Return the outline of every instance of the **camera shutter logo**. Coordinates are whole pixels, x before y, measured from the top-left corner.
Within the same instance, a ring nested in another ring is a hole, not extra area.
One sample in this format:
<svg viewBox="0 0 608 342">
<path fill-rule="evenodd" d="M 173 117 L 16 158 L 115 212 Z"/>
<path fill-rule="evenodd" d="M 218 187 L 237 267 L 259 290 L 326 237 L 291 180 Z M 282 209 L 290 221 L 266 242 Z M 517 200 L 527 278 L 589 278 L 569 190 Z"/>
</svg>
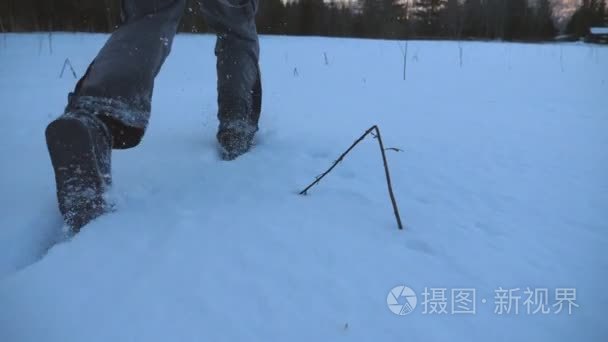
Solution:
<svg viewBox="0 0 608 342">
<path fill-rule="evenodd" d="M 387 299 L 387 303 L 388 307 L 394 314 L 403 316 L 413 312 L 416 307 L 417 303 L 417 297 L 414 291 L 410 288 L 406 286 L 397 286 L 392 289 L 388 294 Z"/>
</svg>

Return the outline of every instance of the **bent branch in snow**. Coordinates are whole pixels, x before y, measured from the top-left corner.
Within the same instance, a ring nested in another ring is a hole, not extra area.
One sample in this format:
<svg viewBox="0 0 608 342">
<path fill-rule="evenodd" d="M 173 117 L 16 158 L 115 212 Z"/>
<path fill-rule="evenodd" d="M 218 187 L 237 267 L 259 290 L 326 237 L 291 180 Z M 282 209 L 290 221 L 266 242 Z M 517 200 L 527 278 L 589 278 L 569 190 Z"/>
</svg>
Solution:
<svg viewBox="0 0 608 342">
<path fill-rule="evenodd" d="M 63 65 L 61 72 L 59 77 L 62 78 L 66 67 L 69 67 L 71 71 L 74 78 L 77 79 L 77 76 L 75 71 L 69 59 L 70 58 L 66 58 Z"/>
<path fill-rule="evenodd" d="M 307 195 L 309 189 L 317 184 L 339 164 L 350 151 L 368 135 L 371 134 L 374 138 L 378 140 L 379 146 L 381 151 L 387 184 L 389 194 L 397 223 L 399 229 L 403 229 L 403 227 L 400 216 L 397 203 L 393 192 L 389 169 L 385 152 L 387 150 L 401 151 L 400 149 L 394 148 L 385 148 L 382 141 L 380 131 L 376 124 L 371 127 L 362 135 L 343 153 L 339 157 L 332 165 L 329 169 L 322 174 L 316 177 L 314 181 L 298 194 L 303 195 Z"/>
</svg>

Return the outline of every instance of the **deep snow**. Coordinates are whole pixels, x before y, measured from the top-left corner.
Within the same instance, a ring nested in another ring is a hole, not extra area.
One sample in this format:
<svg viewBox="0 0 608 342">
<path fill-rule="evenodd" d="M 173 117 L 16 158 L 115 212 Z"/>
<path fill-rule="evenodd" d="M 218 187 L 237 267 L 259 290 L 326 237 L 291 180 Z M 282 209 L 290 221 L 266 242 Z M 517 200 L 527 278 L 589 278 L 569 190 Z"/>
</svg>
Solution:
<svg viewBox="0 0 608 342">
<path fill-rule="evenodd" d="M 608 303 L 606 284 L 608 230 L 608 48 L 581 44 L 526 44 L 410 41 L 406 82 L 402 78 L 402 51 L 397 42 L 342 39 L 263 37 L 261 41 L 264 88 L 264 109 L 258 143 L 252 152 L 233 162 L 219 161 L 215 147 L 215 67 L 212 36 L 179 36 L 157 81 L 150 128 L 140 148 L 113 152 L 114 186 L 110 195 L 119 210 L 90 223 L 79 235 L 46 251 L 61 235 L 61 221 L 55 202 L 53 178 L 43 136 L 45 125 L 62 111 L 75 80 L 69 73 L 57 77 L 67 57 L 80 77 L 107 36 L 54 33 L 50 53 L 48 35 L 0 35 L 0 95 L 2 126 L 0 144 L 0 341 L 272 341 L 400 341 L 605 341 L 608 337 L 604 316 Z M 405 150 L 388 154 L 396 194 L 407 230 L 396 230 L 376 142 L 368 138 L 306 198 L 296 194 L 372 124 L 380 125 L 386 145 Z M 476 288 L 476 314 L 423 314 L 422 295 L 425 288 Z M 548 288 L 552 304 L 555 288 L 576 288 L 577 306 L 571 314 L 525 314 L 524 288 Z M 397 285 L 409 285 L 418 295 L 418 307 L 410 315 L 396 316 L 387 308 L 387 293 Z M 495 314 L 495 289 L 522 289 L 519 313 Z"/>
</svg>

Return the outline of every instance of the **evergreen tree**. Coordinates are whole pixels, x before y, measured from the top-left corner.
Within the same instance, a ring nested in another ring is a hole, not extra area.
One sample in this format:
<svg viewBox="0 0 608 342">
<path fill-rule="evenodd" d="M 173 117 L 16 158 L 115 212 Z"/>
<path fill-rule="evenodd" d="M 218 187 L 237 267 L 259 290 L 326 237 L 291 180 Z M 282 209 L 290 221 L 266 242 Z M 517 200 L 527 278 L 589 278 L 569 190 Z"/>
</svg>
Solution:
<svg viewBox="0 0 608 342">
<path fill-rule="evenodd" d="M 483 16 L 484 16 L 482 36 L 489 39 L 504 39 L 508 28 L 509 11 L 508 6 L 508 0 L 485 0 L 483 6 Z"/>
<path fill-rule="evenodd" d="M 607 1 L 605 0 L 600 0 L 602 1 L 598 1 L 598 6 L 596 10 L 596 14 L 597 18 L 596 21 L 599 26 L 608 26 L 608 14 Z"/>
<path fill-rule="evenodd" d="M 464 5 L 464 16 L 463 35 L 467 37 L 479 38 L 482 37 L 485 30 L 483 14 L 483 9 L 481 0 L 465 0 Z"/>
<path fill-rule="evenodd" d="M 403 28 L 402 24 L 404 20 L 403 11 L 403 6 L 399 0 L 362 0 L 362 14 L 364 21 L 363 28 L 365 32 L 364 35 L 368 37 L 375 37 L 396 38 L 402 36 Z"/>
<path fill-rule="evenodd" d="M 282 0 L 264 0 L 259 2 L 258 14 L 256 18 L 257 29 L 259 33 L 272 34 L 284 34 L 286 30 L 287 20 L 287 10 Z"/>
<path fill-rule="evenodd" d="M 441 33 L 445 36 L 456 38 L 460 38 L 462 34 L 463 26 L 463 21 L 464 17 L 463 8 L 459 0 L 447 0 L 445 6 L 442 10 L 440 16 L 440 21 L 443 23 L 444 31 Z"/>
<path fill-rule="evenodd" d="M 603 26 L 606 22 L 606 0 L 583 0 L 582 4 L 575 12 L 570 19 L 566 27 L 566 33 L 579 37 L 583 37 L 589 34 L 590 30 L 590 27 L 597 26 Z"/>
<path fill-rule="evenodd" d="M 440 13 L 446 4 L 447 0 L 414 0 L 413 11 L 416 22 L 417 33 L 423 36 L 434 36 L 438 35 L 443 31 L 440 19 Z"/>
<path fill-rule="evenodd" d="M 550 39 L 554 37 L 557 32 L 553 19 L 553 13 L 551 5 L 549 0 L 539 0 L 538 7 L 537 5 L 536 12 L 535 24 L 536 28 L 535 33 L 535 38 L 542 39 Z"/>
<path fill-rule="evenodd" d="M 506 40 L 519 40 L 524 39 L 528 36 L 529 32 L 530 13 L 527 0 L 509 0 L 507 2 L 504 34 L 502 38 Z"/>
<path fill-rule="evenodd" d="M 327 34 L 327 19 L 324 11 L 325 7 L 323 0 L 299 0 L 298 4 L 300 8 L 300 34 L 305 35 L 320 35 Z"/>
</svg>

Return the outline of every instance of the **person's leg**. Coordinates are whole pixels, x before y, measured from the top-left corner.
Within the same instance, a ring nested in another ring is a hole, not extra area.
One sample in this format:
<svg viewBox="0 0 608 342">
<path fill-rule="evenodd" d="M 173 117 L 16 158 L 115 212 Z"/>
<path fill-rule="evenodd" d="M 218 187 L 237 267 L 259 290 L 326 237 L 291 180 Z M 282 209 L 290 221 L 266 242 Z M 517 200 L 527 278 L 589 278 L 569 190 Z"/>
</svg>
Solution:
<svg viewBox="0 0 608 342">
<path fill-rule="evenodd" d="M 169 52 L 187 0 L 123 0 L 122 5 L 123 24 L 111 36 L 89 67 L 85 75 L 78 83 L 74 92 L 70 94 L 66 112 L 78 112 L 112 118 L 114 148 L 129 148 L 138 144 L 143 135 L 150 116 L 151 100 L 155 78 Z M 125 129 L 119 129 L 121 123 Z"/>
<path fill-rule="evenodd" d="M 144 134 L 150 115 L 154 79 L 168 54 L 180 19 L 184 9 L 186 0 L 123 0 L 123 25 L 113 33 L 76 86 L 74 92 L 70 93 L 65 113 L 49 124 L 46 130 L 47 145 L 54 169 L 60 210 L 67 224 L 77 231 L 84 225 L 105 211 L 104 192 L 111 181 L 111 148 L 128 148 L 137 145 Z"/>
<path fill-rule="evenodd" d="M 261 109 L 261 101 L 262 91 L 259 66 L 259 46 L 255 20 L 258 0 L 198 0 L 203 14 L 207 23 L 217 34 L 217 40 L 215 50 L 217 61 L 218 116 L 219 121 L 218 138 L 225 159 L 233 159 L 250 149 L 254 134 L 257 130 Z"/>
</svg>

